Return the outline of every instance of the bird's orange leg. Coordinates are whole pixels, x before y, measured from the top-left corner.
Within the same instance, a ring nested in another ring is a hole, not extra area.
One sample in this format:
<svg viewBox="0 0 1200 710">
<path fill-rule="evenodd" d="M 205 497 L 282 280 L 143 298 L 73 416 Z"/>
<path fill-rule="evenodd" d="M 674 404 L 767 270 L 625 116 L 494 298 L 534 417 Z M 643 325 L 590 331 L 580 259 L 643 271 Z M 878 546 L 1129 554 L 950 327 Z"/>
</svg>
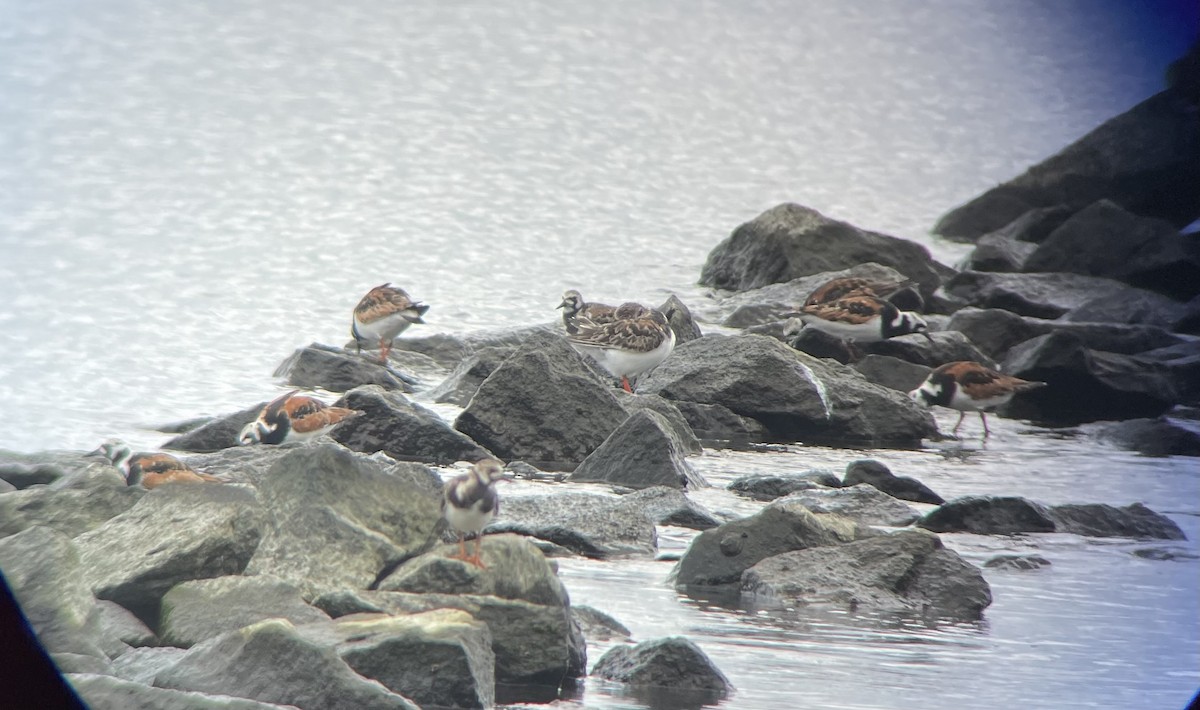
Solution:
<svg viewBox="0 0 1200 710">
<path fill-rule="evenodd" d="M 980 414 L 983 425 L 984 433 L 984 438 L 988 438 L 990 435 L 990 431 L 987 424 L 986 416 L 984 412 L 980 411 Z"/>
<path fill-rule="evenodd" d="M 450 559 L 467 560 L 467 554 L 465 542 L 465 536 L 461 533 L 459 533 L 459 550 L 457 554 L 453 554 L 448 557 Z"/>
<path fill-rule="evenodd" d="M 952 431 L 952 435 L 956 436 L 965 416 L 965 411 L 960 411 L 960 415 L 955 427 Z"/>
<path fill-rule="evenodd" d="M 621 380 L 622 382 L 623 389 L 630 394 L 634 393 L 630 385 L 629 381 L 626 376 L 622 376 Z"/>
<path fill-rule="evenodd" d="M 391 347 L 391 342 L 381 339 L 380 346 L 381 353 L 381 357 L 380 362 L 386 364 Z"/>
<path fill-rule="evenodd" d="M 475 543 L 475 551 L 473 556 L 468 561 L 480 569 L 486 569 L 486 566 L 483 562 L 481 557 L 482 539 L 482 533 L 479 533 L 476 538 Z"/>
</svg>

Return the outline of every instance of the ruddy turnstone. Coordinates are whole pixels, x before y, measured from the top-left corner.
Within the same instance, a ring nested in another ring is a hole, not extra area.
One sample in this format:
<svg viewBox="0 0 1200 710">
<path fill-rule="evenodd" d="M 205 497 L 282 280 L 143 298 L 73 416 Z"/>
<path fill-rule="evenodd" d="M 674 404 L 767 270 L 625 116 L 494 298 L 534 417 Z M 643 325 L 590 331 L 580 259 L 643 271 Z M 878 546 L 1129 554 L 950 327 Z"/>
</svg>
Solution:
<svg viewBox="0 0 1200 710">
<path fill-rule="evenodd" d="M 370 290 L 360 301 L 353 311 L 352 334 L 359 352 L 365 347 L 371 347 L 377 339 L 381 352 L 381 362 L 385 363 L 395 338 L 413 323 L 424 323 L 422 316 L 428 311 L 429 306 L 412 300 L 404 290 L 386 283 Z"/>
<path fill-rule="evenodd" d="M 88 453 L 87 456 L 103 456 L 122 472 L 128 485 L 141 485 L 145 488 L 152 489 L 166 483 L 176 482 L 189 483 L 221 483 L 223 479 L 195 471 L 178 459 L 166 453 L 134 453 L 129 445 L 119 439 L 110 439 L 95 450 Z"/>
<path fill-rule="evenodd" d="M 239 443 L 245 445 L 258 443 L 273 444 L 302 441 L 316 437 L 327 432 L 344 421 L 362 414 L 360 411 L 328 405 L 321 401 L 293 390 L 268 403 L 259 414 L 256 420 L 246 425 L 239 434 Z"/>
<path fill-rule="evenodd" d="M 615 377 L 620 378 L 623 388 L 632 394 L 630 379 L 650 370 L 667 358 L 675 346 L 676 338 L 666 316 L 660 311 L 631 302 L 620 305 L 615 312 L 616 319 L 611 322 L 599 325 L 580 322 L 578 332 L 568 335 L 569 342 L 579 351 L 590 356 Z"/>
<path fill-rule="evenodd" d="M 956 435 L 968 411 L 978 411 L 983 423 L 985 437 L 990 434 L 984 412 L 1006 403 L 1016 394 L 1045 386 L 1044 382 L 1029 381 L 1001 373 L 973 361 L 957 361 L 944 364 L 933 370 L 921 386 L 908 393 L 912 399 L 926 406 L 938 405 L 960 410 L 960 416 L 952 433 Z"/>
<path fill-rule="evenodd" d="M 873 296 L 860 295 L 846 297 L 830 302 L 803 306 L 797 314 L 806 327 L 812 327 L 843 339 L 861 342 L 874 342 L 912 333 L 919 333 L 932 341 L 927 323 L 917 312 L 901 311 L 891 303 Z"/>
<path fill-rule="evenodd" d="M 611 322 L 615 319 L 616 308 L 605 304 L 585 302 L 579 291 L 575 290 L 567 290 L 563 295 L 562 301 L 557 308 L 563 309 L 562 317 L 564 325 L 568 333 L 573 334 L 577 333 L 581 321 L 589 322 L 598 325 Z"/>
<path fill-rule="evenodd" d="M 512 479 L 505 475 L 502 463 L 494 459 L 484 459 L 473 464 L 467 473 L 454 477 L 445 483 L 443 491 L 443 513 L 450 526 L 458 533 L 459 550 L 457 555 L 452 555 L 451 559 L 460 559 L 481 568 L 485 567 L 481 559 L 482 531 L 499 513 L 499 497 L 495 487 L 496 483 Z M 465 539 L 467 533 L 475 533 L 475 550 L 473 555 L 467 555 Z"/>
<path fill-rule="evenodd" d="M 804 306 L 811 306 L 830 303 L 846 298 L 856 296 L 870 296 L 882 299 L 895 292 L 912 284 L 911 280 L 896 282 L 889 282 L 859 277 L 841 277 L 830 280 L 813 291 L 805 300 Z"/>
</svg>

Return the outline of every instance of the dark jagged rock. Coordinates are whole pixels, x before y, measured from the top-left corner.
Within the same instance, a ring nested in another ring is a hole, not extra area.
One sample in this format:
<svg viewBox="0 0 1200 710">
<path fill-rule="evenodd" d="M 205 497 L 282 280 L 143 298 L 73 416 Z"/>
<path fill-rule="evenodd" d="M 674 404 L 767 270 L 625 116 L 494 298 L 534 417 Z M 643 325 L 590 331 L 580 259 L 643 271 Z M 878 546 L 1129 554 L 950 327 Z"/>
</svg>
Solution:
<svg viewBox="0 0 1200 710">
<path fill-rule="evenodd" d="M 1093 537 L 1122 537 L 1182 540 L 1186 538 L 1179 526 L 1165 516 L 1154 511 L 1138 502 L 1121 508 L 1104 504 L 1071 504 L 1052 506 L 1051 513 L 1058 531 Z"/>
<path fill-rule="evenodd" d="M 1159 416 L 1181 399 L 1175 389 L 1172 374 L 1166 366 L 1145 358 L 1086 349 L 1080 337 L 1066 332 L 1053 332 L 1025 342 L 1009 351 L 1002 368 L 1005 373 L 1027 380 L 1046 382 L 1047 386 L 1016 396 L 1003 410 L 1008 416 L 1062 424 L 1071 424 L 1107 419 L 1121 419 Z"/>
<path fill-rule="evenodd" d="M 429 397 L 438 403 L 449 403 L 464 407 L 468 404 L 483 381 L 495 371 L 512 352 L 509 348 L 485 347 L 465 356 L 442 382 L 429 392 Z"/>
<path fill-rule="evenodd" d="M 1014 346 L 1038 336 L 1053 332 L 1067 332 L 1078 336 L 1089 349 L 1125 354 L 1134 354 L 1181 343 L 1183 338 L 1157 326 L 1094 322 L 1073 322 L 1065 320 L 1050 320 L 1021 316 L 1005 310 L 965 308 L 952 315 L 947 327 L 961 332 L 990 357 L 1000 359 Z"/>
<path fill-rule="evenodd" d="M 306 389 L 320 388 L 333 392 L 344 392 L 363 385 L 376 385 L 385 389 L 411 392 L 418 381 L 415 377 L 394 371 L 378 362 L 344 350 L 312 342 L 309 346 L 298 349 L 281 363 L 273 373 L 273 377 L 282 378 L 288 386 Z"/>
<path fill-rule="evenodd" d="M 961 266 L 964 270 L 991 272 L 1018 272 L 1026 270 L 1025 265 L 1030 256 L 1037 250 L 1038 246 L 998 231 L 983 236 L 976 243 L 975 249 L 970 253 Z"/>
<path fill-rule="evenodd" d="M 998 555 L 987 560 L 983 566 L 990 569 L 1033 570 L 1051 566 L 1051 562 L 1047 559 L 1038 555 Z"/>
<path fill-rule="evenodd" d="M 1193 236 L 1180 234 L 1177 227 L 1158 219 L 1139 217 L 1106 200 L 1101 200 L 1078 212 L 1057 229 L 1026 259 L 1023 270 L 1031 272 L 1068 272 L 1113 278 L 1135 286 L 1184 300 L 1200 294 L 1200 241 Z"/>
<path fill-rule="evenodd" d="M 946 281 L 945 292 L 969 306 L 1009 310 L 1020 315 L 1053 320 L 1100 298 L 1122 300 L 1141 299 L 1148 303 L 1179 306 L 1177 302 L 1165 296 L 1126 285 L 1111 279 L 1075 274 L 1045 273 L 1025 273 L 1017 274 L 964 271 Z M 1139 313 L 1132 313 L 1124 319 L 1108 318 L 1090 318 L 1086 319 L 1108 322 L 1124 322 L 1164 325 L 1147 319 L 1135 319 Z"/>
<path fill-rule="evenodd" d="M 858 460 L 848 463 L 843 481 L 843 486 L 853 486 L 862 483 L 870 485 L 895 498 L 908 501 L 940 505 L 944 503 L 944 499 L 915 478 L 895 476 L 885 464 L 874 460 Z"/>
<path fill-rule="evenodd" d="M 1150 291 L 1130 287 L 1127 291 L 1109 291 L 1087 299 L 1064 314 L 1061 318 L 1066 321 L 1082 322 L 1139 324 L 1186 333 L 1186 320 L 1190 311 L 1188 305 L 1161 294 Z"/>
<path fill-rule="evenodd" d="M 806 473 L 781 475 L 763 474 L 754 474 L 737 477 L 727 485 L 727 489 L 734 492 L 757 500 L 768 501 L 781 498 L 797 491 L 826 487 L 833 483 L 840 488 L 840 482 L 830 472 L 814 470 Z"/>
<path fill-rule="evenodd" d="M 851 366 L 872 383 L 901 392 L 907 393 L 920 386 L 928 376 L 932 368 L 887 355 L 868 354 Z"/>
<path fill-rule="evenodd" d="M 672 294 L 657 310 L 665 314 L 671 327 L 675 334 L 677 343 L 683 343 L 701 337 L 702 333 L 690 310 L 676 295 Z"/>
<path fill-rule="evenodd" d="M 295 448 L 272 466 L 259 484 L 259 498 L 267 513 L 266 533 L 246 568 L 247 574 L 275 576 L 300 588 L 306 599 L 332 588 L 367 588 L 386 566 L 408 558 L 427 548 L 440 521 L 440 486 L 435 475 L 417 463 L 393 464 L 353 453 L 332 443 Z"/>
<path fill-rule="evenodd" d="M 722 405 L 714 404 L 705 404 L 678 400 L 673 402 L 684 417 L 694 433 L 701 439 L 707 442 L 728 442 L 732 444 L 744 444 L 763 441 L 770 435 L 767 428 L 755 419 L 737 414 Z"/>
<path fill-rule="evenodd" d="M 951 362 L 968 360 L 995 367 L 994 361 L 963 334 L 955 331 L 931 332 L 931 340 L 915 334 L 897 337 L 861 346 L 868 353 L 895 357 L 919 365 L 932 368 Z"/>
<path fill-rule="evenodd" d="M 624 504 L 639 507 L 651 521 L 658 525 L 681 527 L 698 530 L 706 530 L 718 526 L 720 522 L 714 514 L 693 501 L 678 489 L 666 487 L 653 487 L 622 496 Z"/>
<path fill-rule="evenodd" d="M 484 381 L 466 409 L 456 419 L 455 428 L 503 459 L 521 458 L 549 470 L 572 470 L 597 447 L 626 419 L 626 413 L 610 389 L 592 374 L 579 355 L 560 336 L 546 342 L 523 348 L 508 359 Z"/>
<path fill-rule="evenodd" d="M 972 241 L 981 235 L 1000 228 L 1034 208 L 1061 205 L 1076 211 L 1101 199 L 1108 199 L 1137 214 L 1163 218 L 1181 227 L 1200 216 L 1200 129 L 1193 111 L 1168 91 L 1157 94 L 1102 125 L 1052 157 L 1035 166 L 1022 175 L 987 192 L 941 217 L 933 231 L 950 239 Z"/>
<path fill-rule="evenodd" d="M 661 416 L 669 426 L 669 431 L 683 453 L 689 455 L 702 453 L 703 447 L 676 403 L 656 395 L 646 394 L 633 395 L 620 390 L 615 390 L 618 401 L 628 414 L 632 415 L 642 410 L 649 410 Z"/>
<path fill-rule="evenodd" d="M 255 420 L 262 409 L 267 403 L 261 402 L 253 406 L 235 413 L 218 417 L 204 425 L 169 440 L 161 446 L 165 449 L 179 450 L 203 453 L 213 452 L 239 445 L 238 436 L 245 425 Z"/>
<path fill-rule="evenodd" d="M 614 646 L 597 662 L 592 671 L 592 675 L 628 685 L 630 693 L 652 707 L 694 707 L 717 703 L 734 689 L 728 680 L 700 648 L 685 638 L 677 636 L 647 641 L 634 646 Z"/>
<path fill-rule="evenodd" d="M 369 454 L 381 451 L 396 459 L 447 464 L 462 460 L 475 461 L 493 455 L 458 431 L 454 430 L 438 415 L 410 401 L 402 394 L 387 391 L 376 385 L 367 385 L 348 392 L 334 404 L 363 412 L 364 416 L 351 418 L 331 432 L 332 439 L 352 450 Z"/>
<path fill-rule="evenodd" d="M 686 452 L 672 433 L 670 423 L 662 416 L 648 409 L 634 413 L 612 432 L 607 439 L 584 459 L 567 479 L 573 482 L 603 482 L 634 488 L 646 488 L 654 486 L 667 486 L 694 489 L 706 485 L 704 481 L 685 459 Z"/>
<path fill-rule="evenodd" d="M 507 496 L 502 503 L 502 517 L 487 527 L 489 533 L 512 532 L 548 541 L 581 555 L 598 558 L 633 554 L 650 555 L 657 549 L 657 536 L 653 521 L 638 500 L 630 496 L 612 497 L 586 493 L 560 493 L 552 496 Z"/>
<path fill-rule="evenodd" d="M 865 525 L 895 527 L 904 527 L 917 520 L 921 514 L 910 506 L 867 484 L 835 488 L 818 488 L 793 492 L 780 502 L 796 502 L 817 514 L 836 514 Z"/>
<path fill-rule="evenodd" d="M 1171 378 L 1181 403 L 1195 405 L 1200 405 L 1200 339 L 1140 353 L 1139 357 L 1156 363 L 1164 368 Z"/>
<path fill-rule="evenodd" d="M 839 544 L 872 534 L 852 521 L 833 515 L 815 515 L 800 504 L 780 501 L 767 506 L 763 511 L 751 517 L 731 522 L 701 533 L 696 537 L 676 568 L 675 581 L 679 587 L 706 587 L 737 584 L 745 570 L 762 560 L 785 552 L 824 545 Z"/>
<path fill-rule="evenodd" d="M 843 365 L 847 365 L 858 360 L 862 353 L 853 345 L 847 341 L 815 328 L 805 327 L 793 335 L 790 329 L 784 331 L 784 339 L 791 348 L 817 358 L 831 359 Z"/>
<path fill-rule="evenodd" d="M 774 340 L 763 336 L 707 337 L 683 344 L 639 384 L 642 389 L 674 400 L 721 405 L 740 415 L 752 417 L 765 425 L 775 440 L 839 445 L 868 443 L 889 446 L 910 446 L 935 432 L 931 416 L 902 394 L 870 383 L 852 369 L 801 354 Z"/>
<path fill-rule="evenodd" d="M 1017 497 L 969 496 L 953 500 L 932 511 L 918 522 L 918 526 L 937 532 L 967 532 L 979 534 L 1010 534 L 1026 532 L 1062 532 L 1094 537 L 1125 537 L 1171 539 L 1185 539 L 1182 531 L 1172 520 L 1138 503 L 1121 508 L 1102 504 L 1076 504 L 1048 506 Z"/>
<path fill-rule="evenodd" d="M 631 639 L 632 632 L 612 616 L 591 606 L 583 605 L 573 605 L 571 609 L 572 615 L 581 628 L 586 639 L 594 641 L 607 641 L 616 639 L 627 640 Z"/>
<path fill-rule="evenodd" d="M 1200 433 L 1172 421 L 1164 417 L 1153 418 L 1133 419 L 1106 426 L 1100 433 L 1099 438 L 1110 441 L 1123 448 L 1129 449 L 1148 456 L 1200 456 Z"/>
<path fill-rule="evenodd" d="M 737 291 L 742 291 L 817 273 L 849 268 L 867 262 L 875 262 L 895 269 L 917 283 L 923 294 L 932 293 L 941 283 L 927 249 L 913 242 L 861 229 L 847 223 L 831 219 L 810 208 L 795 204 L 785 203 L 768 210 L 751 221 L 742 225 L 710 252 L 702 271 L 700 281 L 702 285 Z"/>
<path fill-rule="evenodd" d="M 328 615 L 304 602 L 298 587 L 266 575 L 249 577 L 231 576 L 182 583 L 172 588 L 162 599 L 160 628 L 162 640 L 169 645 L 187 648 L 206 640 L 270 618 L 281 618 L 297 625 L 328 620 Z"/>
<path fill-rule="evenodd" d="M 746 571 L 741 580 L 742 591 L 795 604 L 823 603 L 860 609 L 919 612 L 924 615 L 960 619 L 978 619 L 992 600 L 990 588 L 978 569 L 944 546 L 936 535 L 915 529 L 841 544 L 789 552 L 765 559 Z"/>
</svg>

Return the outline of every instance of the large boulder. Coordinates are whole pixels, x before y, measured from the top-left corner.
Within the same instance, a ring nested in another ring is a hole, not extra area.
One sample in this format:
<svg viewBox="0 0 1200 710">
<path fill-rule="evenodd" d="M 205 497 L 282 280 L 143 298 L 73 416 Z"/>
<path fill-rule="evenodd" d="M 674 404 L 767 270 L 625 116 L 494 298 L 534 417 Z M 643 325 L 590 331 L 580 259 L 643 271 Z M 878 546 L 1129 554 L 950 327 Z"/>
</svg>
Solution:
<svg viewBox="0 0 1200 710">
<path fill-rule="evenodd" d="M 1200 456 L 1200 432 L 1170 420 L 1165 417 L 1133 419 L 1108 425 L 1099 434 L 1100 438 L 1111 442 L 1123 448 L 1129 449 L 1148 456 Z"/>
<path fill-rule="evenodd" d="M 145 489 L 139 486 L 128 486 L 114 468 L 110 472 L 100 471 L 96 483 L 85 488 L 67 488 L 57 484 L 35 486 L 0 496 L 0 538 L 34 526 L 44 526 L 72 537 L 96 528 L 108 520 L 132 507 L 146 493 Z"/>
<path fill-rule="evenodd" d="M 157 619 L 160 600 L 167 591 L 180 582 L 241 573 L 257 547 L 262 536 L 263 520 L 262 512 L 252 492 L 230 485 L 176 485 L 157 488 L 140 499 L 133 507 L 93 530 L 74 538 L 79 549 L 83 578 L 98 598 L 114 601 L 151 624 Z"/>
<path fill-rule="evenodd" d="M 875 262 L 895 269 L 917 283 L 923 293 L 929 294 L 941 284 L 927 248 L 913 242 L 861 229 L 847 223 L 831 219 L 810 208 L 786 202 L 769 210 L 740 226 L 730 236 L 711 251 L 701 273 L 700 284 L 736 292 L 791 280 L 802 276 L 848 268 L 868 262 Z"/>
<path fill-rule="evenodd" d="M 1124 290 L 1112 289 L 1086 299 L 1063 315 L 1061 320 L 1079 322 L 1141 324 L 1183 333 L 1196 333 L 1195 329 L 1188 326 L 1189 317 L 1194 319 L 1196 310 L 1188 304 L 1149 290 L 1128 287 Z"/>
<path fill-rule="evenodd" d="M 319 388 L 332 392 L 344 392 L 363 385 L 376 385 L 384 389 L 412 392 L 417 379 L 409 375 L 397 372 L 374 360 L 330 346 L 314 343 L 297 350 L 277 367 L 272 377 L 281 378 L 288 386 L 305 389 Z"/>
<path fill-rule="evenodd" d="M 466 407 L 483 381 L 495 371 L 512 353 L 512 349 L 500 347 L 485 347 L 463 357 L 445 379 L 428 393 L 428 397 L 437 403 L 448 403 L 463 407 Z"/>
<path fill-rule="evenodd" d="M 834 515 L 816 515 L 797 502 L 775 502 L 754 516 L 730 522 L 697 535 L 673 573 L 678 587 L 707 587 L 737 584 L 745 570 L 762 560 L 785 552 L 812 547 L 843 543 L 873 534 L 851 520 Z"/>
<path fill-rule="evenodd" d="M 444 464 L 462 460 L 473 461 L 492 456 L 489 452 L 461 433 L 453 429 L 437 414 L 408 400 L 403 394 L 390 392 L 376 385 L 369 385 L 350 390 L 334 404 L 363 412 L 365 416 L 352 418 L 331 433 L 334 440 L 352 450 L 369 454 L 381 451 L 396 459 L 425 461 Z"/>
<path fill-rule="evenodd" d="M 929 339 L 920 335 L 912 334 L 893 338 L 861 346 L 865 352 L 876 355 L 891 356 L 915 364 L 930 368 L 934 368 L 946 363 L 966 360 L 979 362 L 986 365 L 995 366 L 993 360 L 962 333 L 950 330 L 931 333 Z"/>
<path fill-rule="evenodd" d="M 1176 226 L 1158 219 L 1137 217 L 1109 200 L 1100 200 L 1077 213 L 1057 229 L 1028 256 L 1022 270 L 1030 272 L 1065 272 L 1107 277 L 1184 300 L 1200 294 L 1200 241 L 1192 235 L 1182 235 Z"/>
<path fill-rule="evenodd" d="M 1030 256 L 1038 249 L 1037 245 L 1003 233 L 999 230 L 983 236 L 976 242 L 976 246 L 960 266 L 960 269 L 979 271 L 1002 272 L 1017 272 L 1025 270 L 1025 265 Z"/>
<path fill-rule="evenodd" d="M 681 637 L 669 637 L 643 642 L 635 646 L 619 645 L 610 649 L 594 666 L 592 674 L 601 678 L 625 684 L 631 694 L 651 707 L 697 707 L 717 704 L 733 690 L 731 683 L 701 649 L 688 639 Z"/>
<path fill-rule="evenodd" d="M 990 589 L 979 569 L 963 560 L 958 554 L 945 548 L 937 535 L 922 531 L 910 530 L 847 543 L 788 552 L 765 559 L 744 572 L 741 581 L 741 591 L 780 601 L 789 605 L 822 603 L 862 610 L 918 612 L 925 616 L 978 619 L 992 600 Z"/>
<path fill-rule="evenodd" d="M 218 691 L 211 693 L 189 692 L 152 687 L 148 685 L 106 675 L 76 673 L 66 676 L 71 685 L 90 710 L 287 710 L 293 706 L 287 706 L 234 697 Z"/>
<path fill-rule="evenodd" d="M 305 602 L 296 586 L 268 576 L 228 576 L 218 578 L 181 583 L 170 590 L 163 598 L 161 608 L 160 637 L 165 644 L 186 648 L 213 637 L 271 618 L 283 618 L 297 625 L 328 620 L 328 615 Z"/>
<path fill-rule="evenodd" d="M 439 480 L 424 466 L 410 463 L 396 464 L 356 454 L 331 443 L 297 448 L 278 460 L 260 483 L 259 494 L 268 515 L 265 537 L 247 566 L 246 573 L 272 575 L 299 587 L 307 599 L 329 588 L 368 588 L 385 568 L 420 552 L 430 546 L 441 517 Z"/>
<path fill-rule="evenodd" d="M 669 427 L 663 431 L 669 433 L 684 454 L 689 455 L 702 453 L 703 447 L 677 403 L 656 395 L 627 393 L 622 390 L 615 390 L 618 401 L 628 414 L 632 415 L 643 410 L 648 410 L 660 416 Z"/>
<path fill-rule="evenodd" d="M 1096 537 L 1123 537 L 1185 540 L 1182 530 L 1170 519 L 1140 504 L 1133 504 L 1123 508 L 1102 504 L 1075 504 L 1048 506 L 1018 497 L 968 496 L 952 500 L 927 514 L 918 522 L 918 526 L 937 532 L 966 532 L 980 534 L 1011 534 L 1029 532 L 1061 532 Z"/>
<path fill-rule="evenodd" d="M 664 303 L 659 306 L 658 310 L 667 316 L 669 324 L 675 334 L 677 343 L 686 342 L 701 337 L 702 333 L 690 310 L 676 295 L 672 294 Z"/>
<path fill-rule="evenodd" d="M 0 479 L 18 490 L 37 485 L 49 484 L 61 479 L 90 469 L 111 468 L 101 463 L 99 459 L 83 456 L 77 451 L 45 451 L 29 453 L 0 450 Z"/>
<path fill-rule="evenodd" d="M 1089 349 L 1126 354 L 1134 354 L 1149 350 L 1170 346 L 1183 342 L 1183 338 L 1158 326 L 1100 322 L 1076 322 L 1063 319 L 1052 320 L 1023 316 L 1002 309 L 982 309 L 967 307 L 951 315 L 947 328 L 961 332 L 990 357 L 999 360 L 1014 346 L 1038 336 L 1053 332 L 1067 332 L 1078 336 Z"/>
<path fill-rule="evenodd" d="M 769 432 L 763 424 L 750 417 L 739 415 L 723 405 L 715 404 L 705 404 L 679 400 L 674 403 L 698 439 L 711 446 L 744 446 L 749 443 L 764 441 L 769 437 Z"/>
<path fill-rule="evenodd" d="M 586 493 L 566 492 L 548 496 L 506 496 L 502 503 L 503 516 L 488 527 L 488 532 L 510 532 L 540 539 L 587 557 L 600 558 L 631 554 L 650 555 L 658 548 L 655 521 L 650 519 L 640 501 L 630 496 L 617 497 Z"/>
<path fill-rule="evenodd" d="M 798 491 L 840 487 L 841 483 L 831 472 L 823 470 L 813 470 L 801 473 L 763 474 L 750 474 L 737 477 L 727 485 L 727 489 L 739 495 L 762 501 L 770 501 L 778 499 Z"/>
<path fill-rule="evenodd" d="M 895 476 L 886 465 L 878 461 L 866 459 L 853 461 L 847 465 L 845 476 L 842 482 L 844 486 L 870 485 L 888 495 L 901 500 L 939 505 L 945 502 L 943 498 L 915 478 Z"/>
<path fill-rule="evenodd" d="M 628 416 L 610 389 L 597 378 L 564 338 L 558 337 L 523 348 L 511 356 L 485 380 L 455 423 L 455 428 L 503 459 L 522 459 L 547 470 L 571 470 L 608 437 Z"/>
<path fill-rule="evenodd" d="M 193 647 L 173 665 L 159 672 L 154 682 L 157 687 L 208 693 L 217 693 L 291 706 L 304 710 L 356 710 L 363 708 L 417 710 L 416 706 L 402 696 L 392 693 L 376 681 L 366 679 L 352 670 L 330 645 L 306 638 L 290 623 L 281 619 L 271 619 L 206 641 Z"/>
<path fill-rule="evenodd" d="M 780 503 L 797 503 L 817 514 L 835 514 L 855 521 L 863 525 L 895 527 L 908 526 L 922 516 L 918 511 L 893 497 L 865 483 L 837 488 L 818 488 L 796 491 L 783 498 Z"/>
<path fill-rule="evenodd" d="M 1087 349 L 1080 337 L 1060 330 L 1032 339 L 1010 350 L 1003 365 L 1003 372 L 1028 380 L 1046 382 L 1046 386 L 1014 398 L 1004 409 L 1008 416 L 1060 424 L 1070 424 L 1107 419 L 1121 419 L 1157 416 L 1166 412 L 1181 399 L 1175 388 L 1173 374 L 1167 366 L 1145 358 Z"/>
<path fill-rule="evenodd" d="M 1029 169 L 1026 173 L 989 191 L 941 217 L 933 231 L 950 239 L 969 241 L 1004 226 L 1032 209 L 1061 205 L 1076 211 L 1101 199 L 1108 199 L 1135 213 L 1162 218 L 1182 227 L 1200 216 L 1200 127 L 1195 120 L 1194 108 L 1166 90 L 1105 123 L 1055 155 Z"/>
<path fill-rule="evenodd" d="M 907 393 L 920 386 L 928 376 L 932 368 L 889 355 L 868 354 L 850 365 L 870 382 L 900 392 Z"/>
<path fill-rule="evenodd" d="M 739 415 L 751 417 L 765 425 L 774 440 L 841 445 L 913 446 L 937 431 L 929 414 L 900 393 L 870 383 L 852 369 L 800 353 L 775 340 L 762 336 L 709 336 L 684 344 L 642 381 L 641 388 L 672 400 L 721 405 Z"/>
<path fill-rule="evenodd" d="M 668 486 L 694 489 L 705 485 L 704 480 L 685 459 L 686 454 L 665 417 L 648 409 L 633 413 L 598 447 L 587 456 L 567 479 L 573 482 L 604 482 L 632 488 L 647 488 L 655 486 Z"/>
<path fill-rule="evenodd" d="M 262 409 L 267 403 L 261 402 L 253 406 L 228 415 L 221 416 L 178 436 L 174 437 L 163 444 L 162 448 L 167 449 L 206 453 L 237 446 L 240 431 L 249 423 L 255 420 Z"/>
</svg>

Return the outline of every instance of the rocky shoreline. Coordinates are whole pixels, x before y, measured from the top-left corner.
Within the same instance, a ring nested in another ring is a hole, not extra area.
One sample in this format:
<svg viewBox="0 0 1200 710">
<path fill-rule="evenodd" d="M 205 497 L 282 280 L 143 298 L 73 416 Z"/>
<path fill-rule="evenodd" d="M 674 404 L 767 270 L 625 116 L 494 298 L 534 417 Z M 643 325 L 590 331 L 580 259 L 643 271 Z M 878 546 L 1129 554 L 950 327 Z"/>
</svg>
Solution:
<svg viewBox="0 0 1200 710">
<path fill-rule="evenodd" d="M 337 404 L 365 412 L 311 445 L 237 447 L 236 435 L 262 404 L 192 426 L 165 443 L 195 469 L 223 477 L 226 484 L 129 487 L 115 468 L 77 452 L 0 453 L 0 566 L 42 644 L 82 697 L 94 708 L 432 708 L 544 702 L 567 694 L 588 674 L 622 685 L 645 703 L 683 697 L 696 706 L 738 692 L 697 646 L 683 637 L 634 641 L 601 611 L 572 606 L 554 558 L 574 556 L 615 560 L 655 556 L 659 525 L 700 531 L 675 568 L 673 583 L 685 594 L 735 594 L 749 602 L 897 611 L 938 619 L 980 619 L 993 598 L 981 571 L 942 543 L 939 532 L 997 535 L 1064 532 L 1091 537 L 1182 539 L 1172 520 L 1141 505 L 1047 505 L 1017 497 L 979 495 L 946 500 L 916 479 L 895 476 L 877 461 L 855 461 L 841 479 L 827 472 L 738 479 L 730 489 L 766 504 L 750 517 L 707 510 L 688 495 L 708 485 L 688 459 L 703 449 L 784 442 L 851 448 L 915 448 L 942 436 L 929 412 L 904 395 L 940 363 L 971 359 L 1048 386 L 1014 398 L 1000 413 L 1056 427 L 1115 420 L 1100 436 L 1148 455 L 1200 455 L 1200 240 L 1177 229 L 1200 213 L 1192 168 L 1200 162 L 1200 126 L 1183 122 L 1167 146 L 1126 152 L 1131 135 L 1166 140 L 1146 127 L 1195 108 L 1174 88 L 1104 125 L 1024 176 L 943 217 L 938 232 L 978 244 L 960 271 L 936 263 L 920 245 L 839 222 L 801 205 L 783 204 L 740 226 L 710 254 L 699 281 L 715 290 L 710 304 L 665 303 L 679 345 L 627 395 L 549 325 L 454 336 L 404 337 L 384 365 L 346 349 L 316 343 L 284 359 L 275 375 L 290 386 L 342 393 Z M 858 358 L 806 332 L 791 335 L 786 316 L 818 285 L 843 274 L 908 280 L 935 332 L 867 344 Z M 441 475 L 429 466 L 495 455 L 525 480 L 545 483 L 548 495 L 510 496 L 483 543 L 484 570 L 454 559 L 439 508 Z M 462 408 L 451 424 L 409 396 Z M 588 639 L 625 639 L 597 661 L 588 657 Z M 616 496 L 562 489 L 580 481 L 610 485 Z M 735 334 L 703 334 L 708 322 Z M 1037 565 L 1037 560 L 1002 560 L 996 564 Z M 1152 196 L 1140 181 L 1158 175 Z"/>
</svg>

